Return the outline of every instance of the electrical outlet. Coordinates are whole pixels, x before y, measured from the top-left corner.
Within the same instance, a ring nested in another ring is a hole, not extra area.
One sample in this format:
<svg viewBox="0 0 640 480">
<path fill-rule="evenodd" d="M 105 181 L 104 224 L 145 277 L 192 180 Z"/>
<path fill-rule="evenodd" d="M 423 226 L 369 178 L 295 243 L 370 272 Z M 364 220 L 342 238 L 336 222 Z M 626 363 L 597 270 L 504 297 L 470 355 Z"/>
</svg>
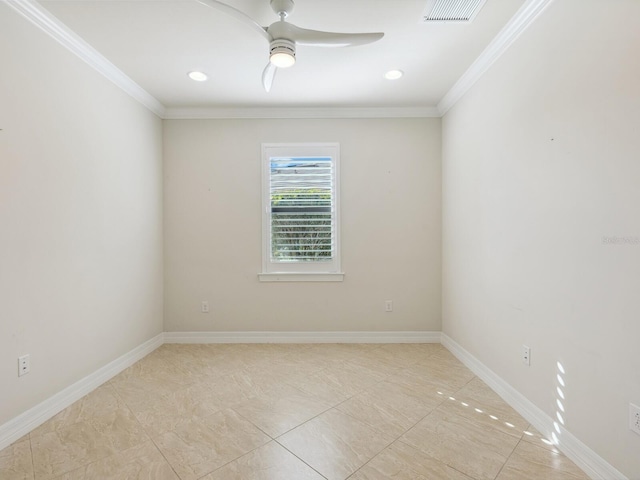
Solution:
<svg viewBox="0 0 640 480">
<path fill-rule="evenodd" d="M 204 313 L 209 313 L 209 302 L 207 301 L 202 301 L 201 306 L 201 312 Z"/>
<path fill-rule="evenodd" d="M 640 407 L 631 403 L 629 405 L 629 429 L 635 433 L 640 435 Z"/>
<path fill-rule="evenodd" d="M 30 356 L 31 355 L 28 354 L 18 357 L 18 376 L 22 376 L 29 373 L 30 371 Z"/>
<path fill-rule="evenodd" d="M 524 365 L 530 366 L 531 354 L 531 350 L 529 346 L 523 345 L 522 348 L 522 361 Z"/>
<path fill-rule="evenodd" d="M 393 302 L 392 300 L 389 300 L 385 301 L 385 311 L 388 312 L 392 312 L 393 310 Z"/>
</svg>

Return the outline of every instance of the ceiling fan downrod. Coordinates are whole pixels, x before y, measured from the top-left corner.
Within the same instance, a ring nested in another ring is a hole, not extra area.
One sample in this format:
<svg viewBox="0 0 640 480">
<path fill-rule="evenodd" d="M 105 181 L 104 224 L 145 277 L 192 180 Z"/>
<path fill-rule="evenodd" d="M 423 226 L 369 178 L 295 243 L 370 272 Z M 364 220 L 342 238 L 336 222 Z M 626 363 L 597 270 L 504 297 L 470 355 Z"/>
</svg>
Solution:
<svg viewBox="0 0 640 480">
<path fill-rule="evenodd" d="M 282 21 L 289 16 L 293 10 L 295 5 L 293 0 L 270 0 L 270 5 L 273 11 L 279 16 Z"/>
</svg>

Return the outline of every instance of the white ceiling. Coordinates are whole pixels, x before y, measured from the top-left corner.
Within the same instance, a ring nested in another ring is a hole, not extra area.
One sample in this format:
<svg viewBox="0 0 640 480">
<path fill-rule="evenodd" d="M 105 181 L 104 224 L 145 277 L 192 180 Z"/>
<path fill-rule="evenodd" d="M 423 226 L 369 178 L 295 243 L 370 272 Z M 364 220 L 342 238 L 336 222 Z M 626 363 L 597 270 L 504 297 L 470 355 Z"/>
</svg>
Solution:
<svg viewBox="0 0 640 480">
<path fill-rule="evenodd" d="M 268 43 L 253 30 L 235 19 L 192 0 L 42 0 L 38 6 L 49 12 L 101 54 L 168 109 L 254 108 L 293 107 L 318 108 L 434 108 L 523 5 L 525 0 L 488 0 L 471 23 L 420 23 L 427 0 L 296 0 L 296 7 L 288 21 L 304 28 L 343 32 L 385 32 L 385 38 L 373 44 L 346 48 L 320 48 L 298 46 L 296 66 L 278 72 L 271 93 L 266 93 L 262 87 L 261 74 L 268 58 Z M 267 0 L 223 0 L 266 26 L 277 20 Z M 193 70 L 205 71 L 211 79 L 200 84 L 189 79 L 187 73 Z M 389 81 L 382 76 L 389 69 L 402 69 L 406 74 L 401 80 Z"/>
</svg>

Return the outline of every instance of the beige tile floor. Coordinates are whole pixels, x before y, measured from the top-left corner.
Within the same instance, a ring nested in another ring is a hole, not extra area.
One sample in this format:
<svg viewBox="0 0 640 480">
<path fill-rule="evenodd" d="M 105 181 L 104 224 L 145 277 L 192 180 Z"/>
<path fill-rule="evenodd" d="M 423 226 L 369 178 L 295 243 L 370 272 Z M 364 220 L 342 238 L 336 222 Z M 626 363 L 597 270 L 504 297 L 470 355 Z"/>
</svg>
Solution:
<svg viewBox="0 0 640 480">
<path fill-rule="evenodd" d="M 587 479 L 585 474 L 544 439 L 530 425 L 439 344 L 374 345 L 257 345 L 164 345 L 0 453 L 0 476 L 1 480 L 28 479 L 99 479 L 308 480 L 329 479 L 374 480 L 389 479 L 508 480 Z"/>
</svg>

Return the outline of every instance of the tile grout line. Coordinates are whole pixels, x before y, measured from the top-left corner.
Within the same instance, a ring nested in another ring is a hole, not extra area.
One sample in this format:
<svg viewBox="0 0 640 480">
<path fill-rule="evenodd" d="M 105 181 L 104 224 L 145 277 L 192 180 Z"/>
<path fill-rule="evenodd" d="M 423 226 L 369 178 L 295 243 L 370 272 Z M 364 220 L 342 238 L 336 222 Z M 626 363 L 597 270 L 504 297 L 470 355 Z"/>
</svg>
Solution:
<svg viewBox="0 0 640 480">
<path fill-rule="evenodd" d="M 443 400 L 437 405 L 431 409 L 431 411 L 423 416 L 410 427 L 398 436 L 390 443 L 380 450 L 354 472 L 348 476 L 346 480 L 354 475 L 372 461 L 384 451 L 397 442 L 399 442 L 411 448 L 415 448 L 400 439 L 427 417 L 430 415 L 446 401 L 443 396 Z M 345 400 L 334 407 L 335 408 L 349 400 L 383 382 L 389 380 L 387 379 L 393 375 L 389 373 L 385 378 L 385 379 L 378 382 L 374 385 Z M 351 415 L 347 412 L 338 411 L 366 425 L 375 430 L 380 431 L 377 427 L 371 425 Z M 420 360 L 404 367 L 398 367 L 403 370 L 419 364 Z M 429 358 L 435 354 L 431 353 L 427 358 Z M 464 386 L 457 390 L 458 392 Z M 474 379 L 472 378 L 469 382 Z"/>
<path fill-rule="evenodd" d="M 385 378 L 375 383 L 369 387 L 341 401 L 329 408 L 311 418 L 292 428 L 275 438 L 273 440 L 301 461 L 310 467 L 324 478 L 327 478 L 285 446 L 277 440 L 277 439 L 311 421 L 323 414 L 332 410 L 335 410 L 340 413 L 346 415 L 359 422 L 377 431 L 377 429 L 348 414 L 337 409 L 337 407 L 373 387 L 387 380 L 387 378 L 391 376 L 391 374 L 387 374 Z M 391 443 L 380 450 L 370 459 L 366 463 L 362 465 L 354 472 L 347 477 L 348 478 L 355 474 L 361 468 L 368 463 L 397 440 L 396 437 Z M 380 346 L 371 350 L 374 351 L 382 347 Z M 325 368 L 320 371 L 327 370 Z M 348 362 L 349 360 L 344 361 Z"/>
<path fill-rule="evenodd" d="M 514 453 L 517 448 L 523 440 L 521 437 L 520 439 L 516 444 L 511 452 L 507 457 L 505 461 L 502 465 L 493 480 L 497 479 L 504 468 L 507 464 L 509 460 Z"/>
<path fill-rule="evenodd" d="M 268 433 L 259 426 L 236 410 L 235 410 L 234 406 L 228 406 L 217 411 L 230 410 L 267 436 L 271 440 L 264 444 L 254 448 L 247 452 L 233 459 L 211 471 L 206 473 L 200 477 L 197 477 L 200 479 L 217 471 L 245 456 L 250 454 L 272 442 L 276 443 L 293 455 L 305 464 L 321 475 L 324 478 L 326 478 L 305 462 L 287 449 Z M 307 422 L 308 420 L 294 427 L 280 435 L 281 436 Z M 313 417 L 314 418 L 331 409 L 330 408 Z M 306 393 L 295 387 L 291 386 L 302 393 Z M 247 365 L 241 369 L 246 370 Z M 288 354 L 283 354 L 282 358 Z"/>
<path fill-rule="evenodd" d="M 32 469 L 32 476 L 33 480 L 35 480 L 36 473 L 35 468 L 35 464 L 33 456 L 33 448 L 31 438 L 31 432 L 29 432 L 28 437 L 30 452 L 30 457 Z"/>
<path fill-rule="evenodd" d="M 443 396 L 443 400 L 437 405 L 431 409 L 431 411 L 423 416 L 410 427 L 398 436 L 390 443 L 378 452 L 366 462 L 362 465 L 346 479 L 350 478 L 363 468 L 370 463 L 385 450 L 387 449 L 397 442 L 399 442 L 411 448 L 416 448 L 402 441 L 401 438 L 418 425 L 422 421 L 429 416 L 443 404 L 447 401 Z M 456 391 L 457 393 L 475 378 L 475 374 L 471 379 Z M 422 451 L 422 453 L 436 460 L 438 460 L 431 456 Z M 408 366 L 418 365 L 419 361 L 410 365 Z M 376 427 L 369 425 L 372 428 L 379 431 Z M 450 465 L 446 464 L 450 468 L 454 468 Z M 344 414 L 351 416 L 348 412 Z M 403 370 L 409 367 L 402 367 Z M 455 467 L 454 470 L 459 471 Z M 357 420 L 355 417 L 351 417 Z M 464 474 L 464 472 L 459 472 Z"/>
<path fill-rule="evenodd" d="M 524 432 L 522 432 L 518 441 L 513 448 L 500 467 L 500 468 L 494 477 L 494 480 L 497 479 L 504 468 L 515 451 L 518 446 L 523 440 Z M 462 390 L 470 383 L 474 380 L 479 378 L 475 374 L 471 380 L 470 380 L 462 387 L 453 394 L 456 395 Z M 454 468 L 453 466 L 449 465 L 450 468 Z M 469 475 L 465 473 L 461 472 L 467 475 Z"/>
<path fill-rule="evenodd" d="M 235 462 L 240 459 L 273 442 L 275 440 L 263 431 L 271 440 L 262 445 L 258 446 L 227 462 L 211 471 L 204 474 L 197 479 L 199 480 L 221 469 L 230 464 Z M 177 477 L 181 478 L 180 476 Z"/>
<path fill-rule="evenodd" d="M 147 436 L 153 445 L 165 461 L 169 466 L 176 476 L 176 478 L 181 479 L 180 476 L 161 450 L 156 443 L 152 435 L 150 435 L 146 428 L 141 424 L 137 416 L 125 399 L 121 396 L 119 391 L 111 381 L 112 379 L 105 383 L 108 383 L 111 389 L 116 396 L 126 407 L 131 413 Z"/>
<path fill-rule="evenodd" d="M 173 466 L 166 457 L 164 453 L 158 446 L 155 441 L 153 437 L 149 437 L 151 442 L 162 457 L 169 467 L 174 473 L 176 477 L 176 478 L 181 479 L 180 475 L 178 473 Z"/>
<path fill-rule="evenodd" d="M 328 479 L 313 467 L 277 440 L 279 438 L 291 431 L 305 424 L 323 414 L 336 407 L 334 406 L 326 409 L 311 418 L 310 418 L 275 437 L 266 432 L 252 421 L 234 409 L 234 407 L 230 405 L 229 409 L 259 430 L 271 439 L 270 441 L 230 461 L 204 476 L 208 475 L 241 458 L 272 442 L 274 442 L 312 470 L 325 479 Z M 288 384 L 288 385 L 304 394 L 308 394 L 294 385 Z M 329 367 L 325 367 L 316 372 L 318 373 L 327 369 Z M 287 353 L 282 356 L 288 355 Z"/>
<path fill-rule="evenodd" d="M 437 410 L 446 403 L 446 399 L 443 395 L 443 399 L 438 406 L 434 407 L 432 411 L 428 414 L 423 417 L 420 421 L 415 423 L 412 427 L 407 430 L 402 436 L 406 435 L 409 431 L 416 427 L 419 423 Z M 504 467 L 515 450 L 522 440 L 523 433 L 522 433 L 516 444 L 501 466 L 493 480 L 495 480 L 498 476 Z M 462 474 L 471 478 L 475 478 L 468 473 L 461 471 L 454 466 L 447 462 L 443 462 L 447 467 L 452 469 Z M 452 395 L 456 395 L 468 385 L 478 377 L 474 375 L 473 377 L 462 386 L 456 390 L 454 392 Z M 416 447 L 405 442 L 398 438 L 397 442 L 403 443 L 403 444 L 412 448 L 416 448 Z M 418 450 L 432 458 L 436 458 L 425 452 L 422 452 L 419 448 Z"/>
<path fill-rule="evenodd" d="M 353 416 L 347 412 L 343 412 L 337 407 L 380 384 L 388 380 L 393 374 L 387 374 L 384 379 L 381 380 L 351 396 L 339 402 L 335 405 L 285 432 L 273 440 L 295 456 L 308 465 L 307 463 L 292 452 L 284 445 L 276 440 L 287 433 L 309 422 L 332 409 L 355 420 L 374 430 L 381 432 L 378 428 L 371 425 Z M 368 464 L 385 450 L 395 443 L 411 429 L 434 411 L 438 407 L 434 407 L 431 411 L 422 417 L 413 426 L 406 430 L 395 438 L 387 445 L 377 452 L 367 461 L 347 477 L 347 479 L 352 477 L 354 475 L 361 469 Z M 403 370 L 419 363 L 419 361 L 404 367 L 397 367 L 402 370 Z M 440 405 L 445 401 L 443 400 L 439 405 Z M 324 475 L 320 474 L 325 478 Z"/>
<path fill-rule="evenodd" d="M 398 441 L 404 434 L 405 433 L 403 433 L 390 442 L 389 444 L 385 446 L 380 450 L 376 453 L 368 460 L 363 464 L 355 471 L 348 476 L 346 480 L 350 478 L 367 465 L 380 455 L 383 452 Z"/>
<path fill-rule="evenodd" d="M 317 470 L 312 466 L 293 452 L 290 450 L 276 439 L 272 440 L 300 461 L 306 465 L 321 476 L 322 478 L 327 479 L 329 478 L 327 477 Z"/>
</svg>

